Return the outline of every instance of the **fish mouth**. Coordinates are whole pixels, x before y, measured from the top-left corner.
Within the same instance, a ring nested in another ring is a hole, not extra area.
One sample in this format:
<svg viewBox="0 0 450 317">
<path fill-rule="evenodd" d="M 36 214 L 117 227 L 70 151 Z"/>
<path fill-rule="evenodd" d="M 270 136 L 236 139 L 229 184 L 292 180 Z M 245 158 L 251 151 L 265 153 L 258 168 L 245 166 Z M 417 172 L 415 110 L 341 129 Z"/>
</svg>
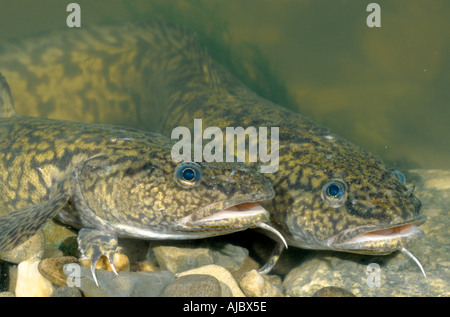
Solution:
<svg viewBox="0 0 450 317">
<path fill-rule="evenodd" d="M 201 237 L 220 235 L 253 228 L 258 228 L 265 232 L 271 238 L 287 249 L 288 246 L 286 240 L 282 234 L 270 224 L 270 213 L 260 204 L 264 202 L 243 202 L 245 203 L 236 204 L 204 216 L 204 211 L 218 204 L 213 204 L 203 209 L 196 213 L 184 217 L 179 220 L 179 224 L 186 230 L 197 233 Z"/>
<path fill-rule="evenodd" d="M 422 216 L 411 221 L 398 224 L 380 227 L 359 227 L 346 230 L 329 239 L 327 243 L 330 248 L 338 251 L 342 251 L 354 253 L 376 255 L 383 255 L 388 254 L 403 248 L 407 248 L 414 244 L 416 241 L 424 236 L 424 232 L 417 227 L 426 221 L 426 216 Z"/>
<path fill-rule="evenodd" d="M 267 222 L 269 219 L 269 212 L 260 204 L 263 202 L 243 202 L 226 207 L 222 209 L 219 203 L 215 203 L 208 206 L 195 213 L 179 219 L 179 224 L 191 229 L 211 228 L 223 228 L 244 229 L 252 227 L 256 227 L 256 224 L 262 222 Z"/>
<path fill-rule="evenodd" d="M 261 204 L 262 202 L 245 202 L 229 206 L 224 209 L 220 209 L 205 216 L 204 211 L 218 206 L 218 204 L 213 204 L 195 213 L 179 219 L 179 223 L 185 230 L 197 232 L 203 237 L 225 234 L 252 228 L 259 228 L 270 237 L 286 248 L 288 247 L 286 240 L 282 234 L 270 224 L 270 214 Z"/>
</svg>

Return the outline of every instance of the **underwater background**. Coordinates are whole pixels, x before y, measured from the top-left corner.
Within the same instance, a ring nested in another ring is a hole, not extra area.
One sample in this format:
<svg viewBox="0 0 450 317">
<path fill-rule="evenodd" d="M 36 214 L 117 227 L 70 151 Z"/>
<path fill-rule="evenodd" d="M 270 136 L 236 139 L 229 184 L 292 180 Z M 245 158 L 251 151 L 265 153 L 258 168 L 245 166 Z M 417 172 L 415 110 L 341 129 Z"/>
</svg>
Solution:
<svg viewBox="0 0 450 317">
<path fill-rule="evenodd" d="M 442 0 L 375 1 L 381 6 L 381 27 L 369 28 L 366 23 L 368 1 L 237 0 L 217 1 L 130 0 L 88 1 L 78 0 L 81 10 L 81 27 L 105 23 L 120 23 L 124 21 L 171 21 L 196 31 L 211 55 L 260 95 L 280 105 L 294 110 L 330 128 L 339 134 L 369 150 L 401 170 L 410 168 L 445 169 L 450 166 L 450 34 L 450 2 Z M 0 41 L 19 38 L 57 29 L 72 31 L 66 24 L 68 1 L 52 0 L 31 1 L 0 0 Z"/>
</svg>

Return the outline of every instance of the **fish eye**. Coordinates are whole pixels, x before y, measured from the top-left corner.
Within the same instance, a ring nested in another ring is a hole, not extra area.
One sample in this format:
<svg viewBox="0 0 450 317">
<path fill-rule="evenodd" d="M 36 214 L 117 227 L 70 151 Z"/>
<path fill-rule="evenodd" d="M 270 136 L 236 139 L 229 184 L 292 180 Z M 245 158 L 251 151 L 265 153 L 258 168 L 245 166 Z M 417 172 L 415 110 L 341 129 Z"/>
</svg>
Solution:
<svg viewBox="0 0 450 317">
<path fill-rule="evenodd" d="M 406 176 L 405 178 L 404 174 L 397 170 L 393 169 L 391 170 L 394 175 L 399 179 L 401 183 L 405 185 L 406 183 Z"/>
<path fill-rule="evenodd" d="M 191 162 L 186 162 L 188 163 L 183 163 L 178 166 L 175 173 L 175 179 L 184 187 L 192 187 L 196 185 L 200 182 L 202 174 L 201 171 L 200 167 L 198 164 Z"/>
<path fill-rule="evenodd" d="M 347 196 L 347 188 L 344 182 L 337 179 L 335 179 L 328 182 L 323 186 L 322 191 L 322 198 L 326 204 L 333 208 L 337 208 L 341 206 L 345 203 Z"/>
</svg>

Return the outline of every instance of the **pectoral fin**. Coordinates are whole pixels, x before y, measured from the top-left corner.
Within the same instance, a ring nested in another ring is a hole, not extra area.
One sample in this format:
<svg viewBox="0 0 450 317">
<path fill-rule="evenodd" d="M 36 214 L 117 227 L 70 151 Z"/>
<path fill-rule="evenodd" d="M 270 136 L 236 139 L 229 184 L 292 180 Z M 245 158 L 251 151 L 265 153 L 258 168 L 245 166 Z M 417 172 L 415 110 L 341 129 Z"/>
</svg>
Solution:
<svg viewBox="0 0 450 317">
<path fill-rule="evenodd" d="M 69 195 L 61 191 L 53 194 L 47 202 L 22 208 L 0 217 L 0 252 L 5 252 L 13 249 L 26 241 L 30 238 L 50 220 L 54 218 L 65 205 L 69 199 Z"/>
<path fill-rule="evenodd" d="M 91 271 L 95 282 L 98 287 L 98 283 L 96 278 L 95 269 L 97 263 L 101 256 L 105 256 L 108 258 L 111 267 L 116 274 L 117 274 L 113 264 L 113 256 L 116 251 L 118 243 L 118 239 L 115 235 L 108 232 L 96 229 L 88 229 L 84 228 L 79 231 L 78 238 L 78 247 L 82 255 L 82 259 L 86 259 L 90 260 L 91 264 Z"/>
</svg>

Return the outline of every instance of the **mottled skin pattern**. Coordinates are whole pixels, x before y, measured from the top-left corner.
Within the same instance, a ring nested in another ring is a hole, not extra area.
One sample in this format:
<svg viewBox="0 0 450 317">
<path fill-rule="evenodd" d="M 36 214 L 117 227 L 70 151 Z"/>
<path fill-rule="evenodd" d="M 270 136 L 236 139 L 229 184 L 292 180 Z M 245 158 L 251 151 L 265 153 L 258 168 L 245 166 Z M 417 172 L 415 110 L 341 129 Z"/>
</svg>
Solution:
<svg viewBox="0 0 450 317">
<path fill-rule="evenodd" d="M 339 244 L 365 232 L 388 228 L 410 223 L 419 224 L 426 218 L 420 212 L 421 203 L 380 159 L 323 127 L 297 114 L 280 107 L 254 94 L 220 65 L 211 59 L 193 33 L 176 26 L 153 24 L 141 26 L 131 25 L 84 28 L 74 35 L 67 31 L 56 32 L 51 35 L 21 41 L 0 50 L 0 63 L 2 69 L 21 90 L 22 96 L 37 114 L 58 117 L 74 116 L 82 120 L 102 122 L 119 122 L 170 135 L 172 129 L 177 126 L 192 127 L 194 118 L 203 118 L 203 127 L 212 126 L 223 128 L 229 126 L 280 127 L 280 165 L 277 173 L 265 174 L 273 184 L 276 195 L 268 207 L 272 222 L 283 234 L 291 245 L 306 248 L 384 254 L 409 246 L 424 234 L 419 230 L 409 236 L 361 242 L 350 247 Z M 322 191 L 325 184 L 335 178 L 346 185 L 346 199 L 341 206 L 335 208 L 326 203 Z M 70 100 L 74 105 L 71 110 L 64 106 Z M 105 107 L 104 99 L 110 101 L 112 106 Z"/>
<path fill-rule="evenodd" d="M 54 187 L 62 181 L 67 181 L 66 190 L 73 196 L 69 203 L 79 213 L 77 206 L 85 203 L 94 211 L 96 216 L 112 224 L 123 223 L 144 229 L 150 227 L 161 233 L 169 233 L 179 230 L 193 231 L 194 228 L 174 227 L 177 220 L 213 203 L 219 203 L 213 210 L 218 210 L 243 202 L 267 200 L 271 198 L 273 194 L 268 181 L 242 164 L 202 164 L 203 179 L 200 185 L 186 189 L 179 186 L 173 177 L 177 164 L 170 158 L 171 140 L 158 134 L 130 129 L 25 117 L 4 118 L 0 118 L 0 195 L 2 206 L 0 214 L 4 215 L 19 209 L 47 201 Z M 228 231 L 245 227 L 250 224 L 244 222 L 224 229 Z M 235 169 L 235 173 L 228 181 L 228 175 Z M 90 217 L 83 222 L 92 221 Z M 99 226 L 96 222 L 90 226 Z"/>
<path fill-rule="evenodd" d="M 59 220 L 76 228 L 82 228 L 78 238 L 79 246 L 83 256 L 90 259 L 94 268 L 100 256 L 105 255 L 111 259 L 117 245 L 117 237 L 126 237 L 148 239 L 189 239 L 220 235 L 255 227 L 269 220 L 269 213 L 265 209 L 249 212 L 231 212 L 219 219 L 207 218 L 229 207 L 243 203 L 267 201 L 273 198 L 274 193 L 270 182 L 255 170 L 241 163 L 200 163 L 196 165 L 202 173 L 196 184 L 181 183 L 176 174 L 180 164 L 172 160 L 171 151 L 174 141 L 159 134 L 121 127 L 18 116 L 14 114 L 11 97 L 5 80 L 0 74 L 0 252 L 9 251 L 28 239 L 48 221 L 56 216 Z"/>
</svg>

